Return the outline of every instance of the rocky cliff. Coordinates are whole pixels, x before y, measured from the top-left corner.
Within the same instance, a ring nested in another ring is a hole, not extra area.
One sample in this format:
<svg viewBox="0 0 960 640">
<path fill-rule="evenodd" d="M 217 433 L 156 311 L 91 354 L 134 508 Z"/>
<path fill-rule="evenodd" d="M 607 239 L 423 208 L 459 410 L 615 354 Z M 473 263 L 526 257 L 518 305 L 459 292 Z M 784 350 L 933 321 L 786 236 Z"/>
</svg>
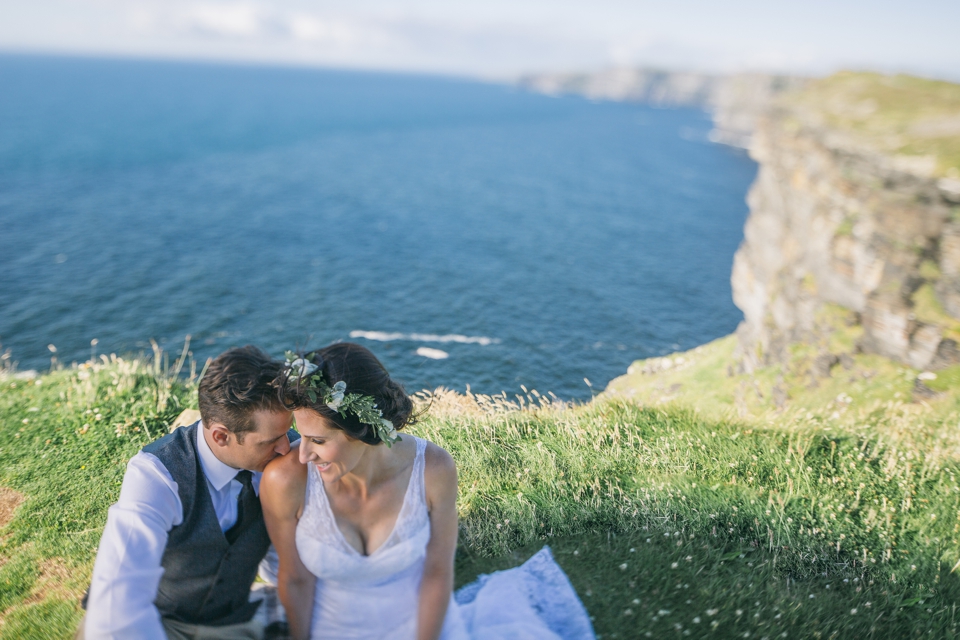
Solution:
<svg viewBox="0 0 960 640">
<path fill-rule="evenodd" d="M 902 76 L 891 77 L 864 73 L 844 73 L 808 83 L 804 88 L 779 94 L 758 121 L 749 151 L 761 167 L 748 196 L 750 211 L 742 244 L 735 257 L 732 279 L 734 300 L 746 317 L 738 329 L 737 359 L 743 372 L 788 359 L 791 343 L 816 341 L 828 328 L 819 321 L 819 312 L 829 305 L 839 305 L 854 312 L 850 321 L 863 324 L 857 349 L 886 356 L 918 369 L 935 369 L 960 362 L 960 85 Z M 826 368 L 843 354 L 823 353 Z"/>
<path fill-rule="evenodd" d="M 767 109 L 774 97 L 786 91 L 802 86 L 804 80 L 792 77 L 751 73 L 728 75 L 715 75 L 691 72 L 677 72 L 647 69 L 617 68 L 594 73 L 545 74 L 524 76 L 518 83 L 525 88 L 550 95 L 581 95 L 591 99 L 634 102 L 658 106 L 703 108 L 713 114 L 715 128 L 711 137 L 716 142 L 744 148 L 748 147 L 758 119 Z"/>
</svg>

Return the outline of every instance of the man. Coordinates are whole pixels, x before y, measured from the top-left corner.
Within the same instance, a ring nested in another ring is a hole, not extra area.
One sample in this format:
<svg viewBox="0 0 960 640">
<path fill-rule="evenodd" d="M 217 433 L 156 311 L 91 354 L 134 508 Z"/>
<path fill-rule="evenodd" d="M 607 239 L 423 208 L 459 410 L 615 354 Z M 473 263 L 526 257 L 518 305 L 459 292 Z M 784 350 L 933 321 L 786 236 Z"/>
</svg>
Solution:
<svg viewBox="0 0 960 640">
<path fill-rule="evenodd" d="M 110 507 L 94 568 L 85 619 L 76 637 L 89 640 L 128 638 L 184 640 L 188 638 L 260 639 L 263 631 L 253 617 L 259 603 L 249 603 L 250 587 L 270 543 L 258 498 L 260 475 L 269 461 L 290 451 L 292 414 L 280 404 L 274 382 L 282 365 L 253 346 L 230 349 L 212 361 L 198 387 L 200 422 L 180 428 L 146 447 L 129 461 L 117 504 Z"/>
</svg>

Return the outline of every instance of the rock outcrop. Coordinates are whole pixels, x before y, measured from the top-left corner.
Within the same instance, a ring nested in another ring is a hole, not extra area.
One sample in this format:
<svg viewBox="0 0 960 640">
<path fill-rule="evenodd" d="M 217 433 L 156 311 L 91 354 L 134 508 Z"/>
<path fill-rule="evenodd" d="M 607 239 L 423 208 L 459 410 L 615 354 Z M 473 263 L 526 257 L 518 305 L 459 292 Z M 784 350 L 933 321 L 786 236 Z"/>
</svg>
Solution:
<svg viewBox="0 0 960 640">
<path fill-rule="evenodd" d="M 594 73 L 545 74 L 524 76 L 518 83 L 525 88 L 550 95 L 580 95 L 596 100 L 622 101 L 670 107 L 695 107 L 712 112 L 715 128 L 710 137 L 716 142 L 738 147 L 747 148 L 759 117 L 769 106 L 774 97 L 785 91 L 798 88 L 806 81 L 793 77 L 753 73 L 718 75 L 690 72 L 677 72 L 647 69 L 617 68 Z"/>
<path fill-rule="evenodd" d="M 818 313 L 830 303 L 852 310 L 863 328 L 859 349 L 894 359 L 917 369 L 936 369 L 960 360 L 960 201 L 960 86 L 915 78 L 846 73 L 811 82 L 805 89 L 781 94 L 758 122 L 749 151 L 761 167 L 748 196 L 750 210 L 742 244 L 735 257 L 732 278 L 734 301 L 746 316 L 738 329 L 738 359 L 743 370 L 786 360 L 788 345 L 818 337 Z"/>
</svg>

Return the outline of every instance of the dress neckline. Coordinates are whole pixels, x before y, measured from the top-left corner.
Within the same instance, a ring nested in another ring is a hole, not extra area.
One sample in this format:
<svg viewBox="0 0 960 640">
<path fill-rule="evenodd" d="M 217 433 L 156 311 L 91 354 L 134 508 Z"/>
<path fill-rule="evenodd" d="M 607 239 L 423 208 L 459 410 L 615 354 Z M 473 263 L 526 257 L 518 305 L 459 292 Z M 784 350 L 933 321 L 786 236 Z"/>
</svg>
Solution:
<svg viewBox="0 0 960 640">
<path fill-rule="evenodd" d="M 354 555 L 360 558 L 371 558 L 377 554 L 393 540 L 408 506 L 410 494 L 415 484 L 413 479 L 420 468 L 424 447 L 422 440 L 413 435 L 416 446 L 415 457 L 401 506 L 388 537 L 372 552 L 365 554 L 353 547 L 346 538 L 337 521 L 330 504 L 322 478 L 316 468 L 312 465 L 322 496 L 323 507 L 333 526 L 335 533 L 342 545 Z"/>
</svg>

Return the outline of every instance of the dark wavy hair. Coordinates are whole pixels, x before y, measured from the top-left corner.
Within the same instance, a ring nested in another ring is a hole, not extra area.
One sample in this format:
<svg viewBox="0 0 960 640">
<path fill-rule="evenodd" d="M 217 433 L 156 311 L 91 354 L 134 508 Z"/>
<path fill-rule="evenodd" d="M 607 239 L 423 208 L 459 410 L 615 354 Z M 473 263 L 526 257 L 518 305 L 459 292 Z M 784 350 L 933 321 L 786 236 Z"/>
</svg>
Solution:
<svg viewBox="0 0 960 640">
<path fill-rule="evenodd" d="M 214 423 L 219 423 L 235 434 L 238 442 L 242 444 L 245 435 L 257 429 L 252 416 L 256 410 L 283 411 L 284 407 L 277 397 L 275 380 L 282 370 L 282 362 L 273 359 L 255 346 L 248 345 L 230 349 L 220 355 L 210 363 L 199 384 L 198 395 L 199 408 L 204 425 L 208 427 Z"/>
<path fill-rule="evenodd" d="M 415 422 L 412 400 L 406 393 L 402 384 L 392 379 L 382 364 L 370 350 L 361 345 L 353 343 L 338 343 L 300 356 L 317 365 L 325 383 L 331 387 L 340 381 L 346 382 L 346 394 L 356 393 L 373 397 L 384 418 L 390 421 L 398 431 Z M 369 425 L 360 422 L 352 413 L 347 412 L 347 418 L 326 406 L 321 396 L 312 401 L 305 387 L 288 378 L 289 370 L 285 367 L 278 376 L 277 385 L 280 402 L 289 410 L 309 409 L 324 417 L 352 438 L 371 445 L 382 443 L 375 430 Z"/>
</svg>

